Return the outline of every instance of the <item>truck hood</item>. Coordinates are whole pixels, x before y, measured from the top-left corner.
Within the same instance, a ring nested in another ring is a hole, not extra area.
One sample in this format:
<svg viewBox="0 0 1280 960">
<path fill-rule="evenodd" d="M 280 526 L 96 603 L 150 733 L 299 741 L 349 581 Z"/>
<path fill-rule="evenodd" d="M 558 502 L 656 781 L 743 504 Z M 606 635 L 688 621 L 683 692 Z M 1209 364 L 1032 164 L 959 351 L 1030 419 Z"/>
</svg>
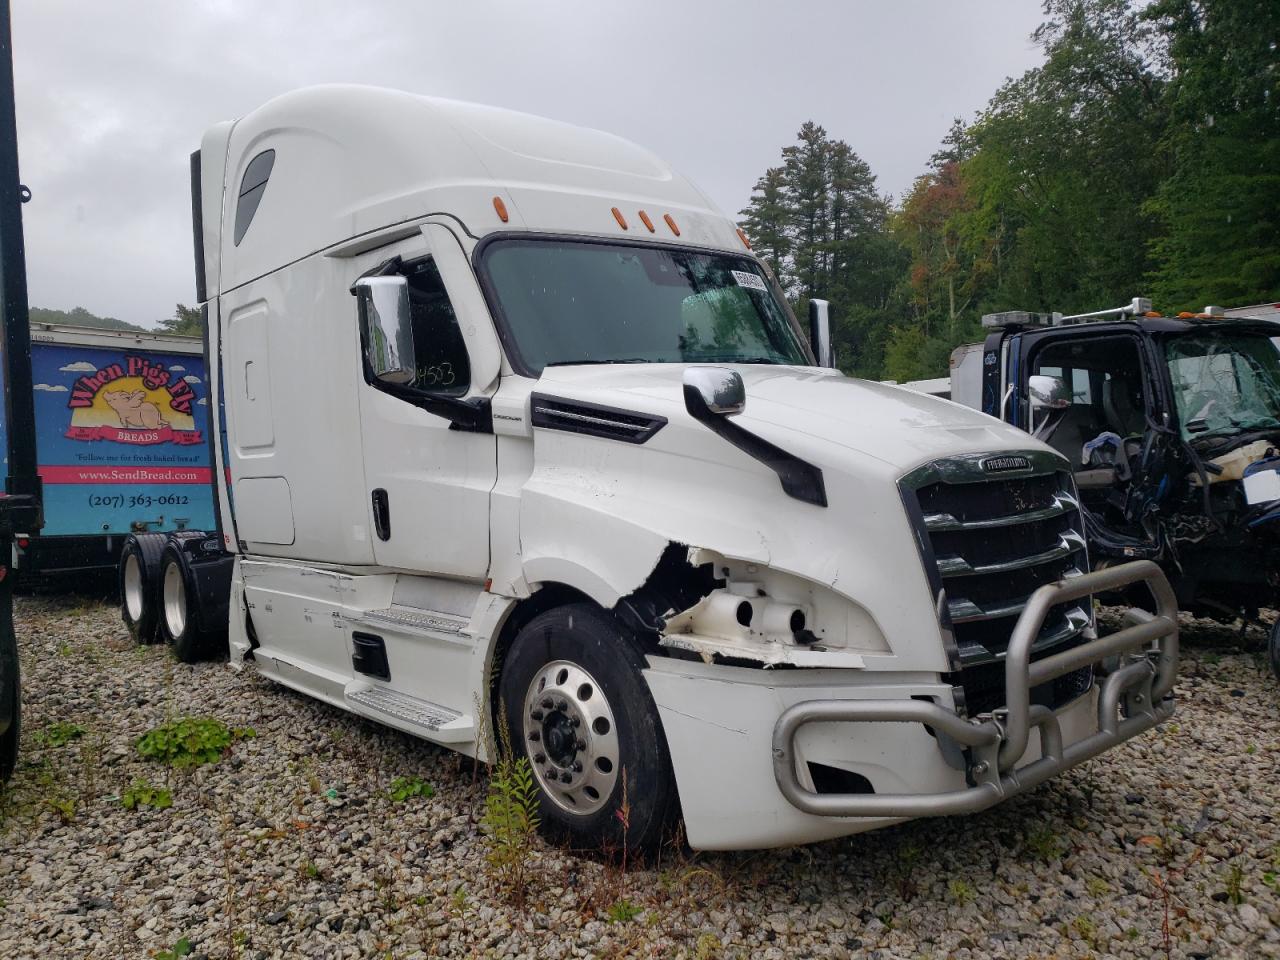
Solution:
<svg viewBox="0 0 1280 960">
<path fill-rule="evenodd" d="M 850 378 L 834 371 L 817 368 L 768 365 L 723 365 L 736 370 L 743 376 L 747 397 L 746 409 L 734 421 L 786 448 L 788 437 L 803 437 L 805 447 L 834 445 L 903 473 L 928 460 L 966 453 L 1035 448 L 1042 446 L 1022 431 L 969 408 L 900 387 Z M 686 418 L 683 396 L 683 377 L 687 364 L 617 365 L 548 367 L 537 386 L 539 392 L 666 416 L 670 419 Z"/>
<path fill-rule="evenodd" d="M 552 367 L 530 388 L 543 397 L 584 403 L 583 417 L 600 408 L 666 417 L 666 423 L 639 444 L 568 429 L 533 429 L 528 475 L 519 488 L 521 574 L 526 584 L 556 582 L 574 587 L 609 608 L 654 577 L 657 562 L 672 545 L 704 549 L 752 568 L 791 575 L 846 600 L 849 645 L 888 661 L 880 669 L 947 670 L 935 602 L 899 483 L 906 474 L 929 461 L 968 455 L 1049 449 L 1023 432 L 959 405 L 899 388 L 846 378 L 835 371 L 803 367 L 733 365 L 746 382 L 746 408 L 734 422 L 822 471 L 827 503 L 823 506 L 787 495 L 774 469 L 734 445 L 688 414 L 683 400 L 683 364 Z M 495 424 L 520 420 L 513 402 Z M 494 510 L 505 510 L 510 492 L 497 490 Z M 499 572 L 493 581 L 516 590 L 520 584 Z"/>
</svg>

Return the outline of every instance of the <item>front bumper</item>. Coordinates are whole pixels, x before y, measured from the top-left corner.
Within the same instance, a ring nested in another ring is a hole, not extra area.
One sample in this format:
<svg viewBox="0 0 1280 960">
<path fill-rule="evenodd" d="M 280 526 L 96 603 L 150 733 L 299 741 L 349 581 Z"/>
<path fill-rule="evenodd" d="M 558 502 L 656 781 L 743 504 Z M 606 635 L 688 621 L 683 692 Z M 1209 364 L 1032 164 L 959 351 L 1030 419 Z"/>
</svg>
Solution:
<svg viewBox="0 0 1280 960">
<path fill-rule="evenodd" d="M 1168 719 L 1175 709 L 1172 694 L 1178 659 L 1177 603 L 1160 567 L 1150 561 L 1135 561 L 1039 588 L 1032 596 L 1011 634 L 1005 661 L 1005 707 L 993 715 L 967 719 L 932 702 L 919 699 L 813 699 L 792 704 L 776 720 L 772 741 L 774 776 L 779 790 L 793 808 L 818 817 L 907 818 L 975 813 L 1034 786 Z M 805 725 L 819 723 L 919 723 L 967 748 L 966 786 L 937 792 L 854 794 L 817 793 L 801 783 L 796 738 Z M 1120 589 L 1145 582 L 1157 601 L 1155 614 L 1133 608 L 1126 628 L 1071 649 L 1031 662 L 1031 646 L 1052 606 L 1091 595 Z M 1050 709 L 1029 703 L 1032 688 L 1089 665 L 1101 665 L 1105 671 L 1097 697 L 1097 730 L 1065 745 L 1058 717 Z M 1033 729 L 1039 732 L 1040 756 L 1020 767 Z"/>
</svg>

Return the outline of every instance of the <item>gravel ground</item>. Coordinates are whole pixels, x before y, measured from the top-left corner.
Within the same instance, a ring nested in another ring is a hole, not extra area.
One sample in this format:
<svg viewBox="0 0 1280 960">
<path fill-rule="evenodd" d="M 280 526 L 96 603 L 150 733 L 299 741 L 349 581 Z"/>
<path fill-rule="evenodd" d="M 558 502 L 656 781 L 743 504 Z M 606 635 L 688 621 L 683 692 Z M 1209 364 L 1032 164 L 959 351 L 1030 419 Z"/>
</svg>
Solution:
<svg viewBox="0 0 1280 960">
<path fill-rule="evenodd" d="M 1174 722 L 990 812 L 973 818 L 923 821 L 839 841 L 785 851 L 711 855 L 672 851 L 644 870 L 533 845 L 524 904 L 517 906 L 486 860 L 487 842 L 478 825 L 486 779 L 453 754 L 344 714 L 222 664 L 181 666 L 161 648 L 133 648 L 114 607 L 80 599 L 22 598 L 17 612 L 25 675 L 26 708 L 20 768 L 0 807 L 0 957 L 160 957 L 186 937 L 195 956 L 220 957 L 882 957 L 1280 957 L 1280 741 L 1276 721 L 1280 689 L 1256 655 L 1240 650 L 1236 631 L 1202 622 L 1186 623 L 1179 712 Z M 139 757 L 133 743 L 147 730 L 179 715 L 207 715 L 257 733 L 238 740 L 217 764 L 177 773 Z M 171 788 L 172 808 L 125 810 L 119 797 L 139 777 Z M 392 800 L 388 787 L 401 775 L 433 784 L 434 796 Z M 84 734 L 61 744 L 56 723 L 78 723 Z"/>
</svg>

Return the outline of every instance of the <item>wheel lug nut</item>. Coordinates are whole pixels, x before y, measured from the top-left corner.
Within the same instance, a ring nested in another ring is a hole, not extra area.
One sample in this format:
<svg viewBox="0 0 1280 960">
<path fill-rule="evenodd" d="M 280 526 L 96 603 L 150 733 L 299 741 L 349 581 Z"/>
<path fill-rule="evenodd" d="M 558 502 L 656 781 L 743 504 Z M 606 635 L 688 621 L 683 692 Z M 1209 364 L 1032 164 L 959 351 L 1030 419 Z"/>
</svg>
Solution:
<svg viewBox="0 0 1280 960">
<path fill-rule="evenodd" d="M 534 755 L 534 762 L 537 764 L 543 764 L 546 759 L 545 754 L 540 752 Z"/>
<path fill-rule="evenodd" d="M 552 709 L 554 705 L 554 701 L 549 697 L 545 697 L 541 702 L 541 706 L 545 709 Z"/>
<path fill-rule="evenodd" d="M 532 719 L 536 721 L 540 721 L 543 719 L 544 715 L 542 711 L 537 709 L 532 710 L 530 715 Z"/>
<path fill-rule="evenodd" d="M 538 742 L 540 739 L 540 732 L 536 731 L 533 731 L 529 733 L 528 739 L 532 742 Z"/>
<path fill-rule="evenodd" d="M 582 763 L 578 762 L 574 762 L 572 769 L 574 773 L 580 773 L 583 771 L 583 767 Z"/>
<path fill-rule="evenodd" d="M 566 784 L 570 783 L 572 779 L 572 775 L 568 771 L 561 773 L 560 778 L 561 782 Z"/>
<path fill-rule="evenodd" d="M 586 745 L 585 741 L 581 739 L 577 739 L 575 742 L 575 750 L 581 751 L 586 749 Z"/>
<path fill-rule="evenodd" d="M 562 711 L 566 711 L 568 707 L 567 700 L 561 699 L 556 702 L 555 706 L 557 710 Z"/>
<path fill-rule="evenodd" d="M 578 728 L 581 724 L 581 720 L 577 715 L 570 717 L 570 725 L 574 728 Z"/>
</svg>

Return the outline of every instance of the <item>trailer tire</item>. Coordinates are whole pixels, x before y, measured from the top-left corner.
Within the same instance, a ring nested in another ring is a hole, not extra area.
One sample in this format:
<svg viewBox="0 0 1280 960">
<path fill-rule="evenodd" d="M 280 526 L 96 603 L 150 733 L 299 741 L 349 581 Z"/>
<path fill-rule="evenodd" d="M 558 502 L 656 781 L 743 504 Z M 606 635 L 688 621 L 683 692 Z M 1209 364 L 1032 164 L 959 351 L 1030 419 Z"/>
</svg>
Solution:
<svg viewBox="0 0 1280 960">
<path fill-rule="evenodd" d="M 177 543 L 171 542 L 164 547 L 160 565 L 159 628 L 162 639 L 172 647 L 175 656 L 183 663 L 192 664 L 217 657 L 219 653 L 218 633 L 203 629 L 199 608 L 200 595 L 195 585 L 188 558 Z"/>
<path fill-rule="evenodd" d="M 16 649 L 12 653 L 12 670 L 6 671 L 3 680 L 10 688 L 8 692 L 13 713 L 8 728 L 0 738 L 0 785 L 8 782 L 16 769 L 21 729 L 21 693 L 20 670 Z"/>
<path fill-rule="evenodd" d="M 1273 673 L 1278 681 L 1280 678 L 1280 617 L 1273 624 L 1269 633 L 1268 642 L 1268 658 Z"/>
<path fill-rule="evenodd" d="M 166 539 L 163 533 L 130 534 L 123 547 L 118 569 L 118 586 L 120 595 L 122 619 L 136 643 L 141 645 L 159 643 L 158 629 L 160 565 Z"/>
<path fill-rule="evenodd" d="M 545 834 L 576 848 L 610 852 L 625 848 L 638 852 L 654 849 L 664 840 L 678 810 L 676 785 L 660 716 L 641 673 L 645 659 L 636 637 L 614 618 L 590 604 L 575 604 L 552 609 L 535 617 L 518 632 L 506 656 L 499 681 L 500 705 L 498 722 L 506 724 L 512 755 L 529 759 L 538 793 L 540 822 Z"/>
</svg>

